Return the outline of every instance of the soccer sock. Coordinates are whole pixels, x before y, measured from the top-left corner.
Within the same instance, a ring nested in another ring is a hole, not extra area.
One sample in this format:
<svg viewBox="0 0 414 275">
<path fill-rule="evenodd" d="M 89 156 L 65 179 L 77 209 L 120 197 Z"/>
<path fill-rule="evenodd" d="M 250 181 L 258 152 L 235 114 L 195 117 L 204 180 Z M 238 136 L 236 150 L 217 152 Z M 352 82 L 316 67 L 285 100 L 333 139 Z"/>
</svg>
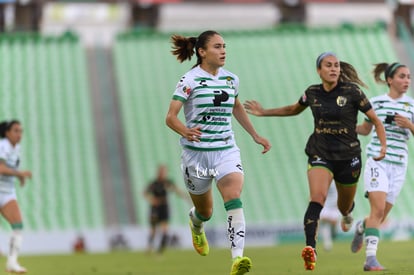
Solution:
<svg viewBox="0 0 414 275">
<path fill-rule="evenodd" d="M 355 201 L 354 201 L 349 211 L 348 212 L 348 216 L 354 209 L 355 205 Z"/>
<path fill-rule="evenodd" d="M 204 222 L 208 221 L 211 218 L 206 218 L 201 215 L 196 211 L 195 207 L 192 207 L 190 210 L 189 215 L 191 222 L 192 220 L 193 230 L 198 234 L 200 234 L 203 230 L 203 226 Z"/>
<path fill-rule="evenodd" d="M 21 245 L 22 241 L 22 237 L 21 232 L 20 230 L 14 230 L 10 239 L 10 247 L 8 259 L 9 261 L 16 262 L 17 260 Z"/>
<path fill-rule="evenodd" d="M 239 198 L 226 202 L 224 205 L 227 212 L 227 233 L 228 239 L 230 243 L 232 258 L 241 257 L 243 256 L 244 247 L 245 243 L 245 220 L 244 213 L 241 200 Z"/>
<path fill-rule="evenodd" d="M 150 231 L 150 233 L 148 237 L 148 249 L 152 250 L 150 249 L 152 249 L 155 237 L 155 232 L 153 228 L 151 228 Z"/>
<path fill-rule="evenodd" d="M 162 236 L 159 249 L 158 250 L 159 253 L 162 253 L 165 249 L 166 245 L 167 247 L 168 239 L 169 239 L 167 234 L 165 232 Z"/>
<path fill-rule="evenodd" d="M 320 213 L 322 210 L 323 206 L 316 202 L 312 202 L 312 200 L 309 204 L 304 216 L 304 228 L 306 240 L 306 245 L 315 248 L 316 246 L 317 232 Z"/>
<path fill-rule="evenodd" d="M 366 257 L 372 256 L 376 256 L 377 247 L 378 247 L 380 233 L 378 229 L 376 228 L 366 228 L 365 231 L 366 253 Z"/>
<path fill-rule="evenodd" d="M 320 225 L 320 233 L 325 250 L 329 250 L 332 249 L 333 242 L 332 239 L 331 230 L 331 226 L 329 223 L 325 222 L 321 222 Z"/>
<path fill-rule="evenodd" d="M 362 221 L 364 222 L 357 224 L 357 228 L 356 229 L 359 234 L 363 234 L 365 230 L 365 220 Z"/>
</svg>

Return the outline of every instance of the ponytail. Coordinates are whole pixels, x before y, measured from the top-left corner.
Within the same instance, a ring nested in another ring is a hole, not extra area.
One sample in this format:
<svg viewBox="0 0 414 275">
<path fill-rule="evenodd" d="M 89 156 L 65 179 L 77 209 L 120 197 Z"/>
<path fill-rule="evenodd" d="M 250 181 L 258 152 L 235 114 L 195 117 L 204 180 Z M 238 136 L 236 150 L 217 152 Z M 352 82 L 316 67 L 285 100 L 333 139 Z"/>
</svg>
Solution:
<svg viewBox="0 0 414 275">
<path fill-rule="evenodd" d="M 171 38 L 172 45 L 173 50 L 171 51 L 173 55 L 177 56 L 177 60 L 181 63 L 186 60 L 190 60 L 195 53 L 197 57 L 197 61 L 193 68 L 201 64 L 202 60 L 198 52 L 198 48 L 207 49 L 207 44 L 212 36 L 217 35 L 221 35 L 217 32 L 212 30 L 202 32 L 198 37 L 186 37 L 179 35 L 172 35 Z"/>
<path fill-rule="evenodd" d="M 179 35 L 174 35 L 171 37 L 171 41 L 173 44 L 172 49 L 172 54 L 177 56 L 177 60 L 181 63 L 188 59 L 189 60 L 190 60 L 194 53 L 194 49 L 197 41 L 197 37 L 186 37 Z"/>
<path fill-rule="evenodd" d="M 376 82 L 382 84 L 386 84 L 389 86 L 388 81 L 387 83 L 387 78 L 393 78 L 398 68 L 402 67 L 406 67 L 406 65 L 401 64 L 397 62 L 395 62 L 391 64 L 386 63 L 382 62 L 384 63 L 380 63 L 374 64 L 373 75 L 374 73 L 374 78 Z M 384 79 L 381 79 L 381 74 L 384 73 Z"/>
<path fill-rule="evenodd" d="M 342 61 L 340 61 L 340 68 L 341 68 L 340 72 L 339 81 L 344 82 L 352 82 L 357 84 L 363 87 L 368 88 L 368 87 L 359 77 L 357 72 L 354 67 L 350 64 Z"/>
</svg>

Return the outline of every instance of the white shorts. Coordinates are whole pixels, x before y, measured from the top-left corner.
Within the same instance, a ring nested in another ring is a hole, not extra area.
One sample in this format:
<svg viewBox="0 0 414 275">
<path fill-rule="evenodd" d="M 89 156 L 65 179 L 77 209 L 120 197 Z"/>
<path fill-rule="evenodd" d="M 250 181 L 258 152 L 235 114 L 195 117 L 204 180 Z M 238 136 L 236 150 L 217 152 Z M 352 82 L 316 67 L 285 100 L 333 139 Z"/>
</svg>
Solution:
<svg viewBox="0 0 414 275">
<path fill-rule="evenodd" d="M 181 157 L 181 167 L 187 190 L 192 194 L 200 195 L 206 193 L 211 188 L 212 180 L 214 179 L 218 181 L 223 177 L 231 173 L 237 172 L 243 174 L 243 170 L 240 155 L 239 147 L 235 146 L 232 148 L 227 150 L 213 151 L 196 151 L 185 149 L 184 148 Z"/>
<path fill-rule="evenodd" d="M 365 191 L 369 193 L 370 192 L 381 191 L 387 193 L 386 201 L 391 204 L 395 205 L 394 204 L 403 186 L 405 179 L 406 174 L 407 166 L 398 165 L 381 161 L 375 161 L 371 157 L 367 159 L 364 172 L 364 183 Z"/>
<path fill-rule="evenodd" d="M 1 208 L 7 204 L 9 202 L 13 200 L 17 200 L 16 193 L 14 192 L 8 192 L 6 193 L 0 192 L 0 208 Z"/>
</svg>

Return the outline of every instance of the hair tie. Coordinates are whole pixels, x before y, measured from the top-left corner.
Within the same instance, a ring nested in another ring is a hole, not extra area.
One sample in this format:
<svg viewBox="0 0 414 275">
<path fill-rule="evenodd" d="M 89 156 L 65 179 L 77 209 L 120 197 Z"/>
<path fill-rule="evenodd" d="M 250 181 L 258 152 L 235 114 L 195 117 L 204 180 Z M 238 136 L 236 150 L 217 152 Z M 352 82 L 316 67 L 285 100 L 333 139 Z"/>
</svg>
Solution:
<svg viewBox="0 0 414 275">
<path fill-rule="evenodd" d="M 337 55 L 333 52 L 328 51 L 326 52 L 325 52 L 321 54 L 317 57 L 316 63 L 316 67 L 319 68 L 320 66 L 321 61 L 326 57 L 329 56 L 333 56 L 337 58 Z"/>
<path fill-rule="evenodd" d="M 386 81 L 387 79 L 387 78 L 392 76 L 399 67 L 403 67 L 406 65 L 403 65 L 397 62 L 396 62 L 394 63 L 393 63 L 387 67 L 387 68 L 384 72 L 384 76 Z"/>
</svg>

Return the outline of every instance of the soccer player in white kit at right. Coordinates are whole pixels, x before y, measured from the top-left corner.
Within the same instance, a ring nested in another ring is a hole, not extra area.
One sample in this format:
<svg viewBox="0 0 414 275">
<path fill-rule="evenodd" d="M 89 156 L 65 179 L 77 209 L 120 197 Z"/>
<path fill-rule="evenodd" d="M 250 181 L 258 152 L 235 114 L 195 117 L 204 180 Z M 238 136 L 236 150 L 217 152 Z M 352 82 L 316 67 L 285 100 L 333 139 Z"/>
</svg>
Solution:
<svg viewBox="0 0 414 275">
<path fill-rule="evenodd" d="M 372 137 L 370 142 L 367 146 L 367 159 L 364 172 L 364 185 L 370 204 L 370 211 L 369 216 L 356 224 L 356 229 L 351 246 L 351 251 L 355 253 L 361 249 L 363 242 L 363 237 L 365 233 L 366 253 L 366 260 L 363 267 L 364 271 L 380 271 L 385 269 L 378 261 L 376 257 L 380 235 L 379 229 L 381 224 L 386 218 L 393 206 L 404 184 L 407 169 L 408 153 L 407 142 L 410 136 L 414 134 L 414 100 L 406 94 L 411 82 L 409 68 L 405 65 L 396 62 L 391 64 L 383 63 L 376 64 L 374 70 L 375 79 L 378 83 L 382 83 L 387 85 L 389 89 L 388 93 L 370 99 L 372 105 L 375 111 L 382 121 L 385 128 L 387 141 L 387 150 L 386 157 L 380 161 L 373 161 L 372 158 L 379 150 L 378 138 L 375 131 L 372 132 Z M 362 124 L 357 126 L 356 130 L 358 134 L 365 135 L 370 134 L 373 127 L 371 121 L 365 120 Z M 379 78 L 382 73 L 384 74 L 384 79 Z"/>
<path fill-rule="evenodd" d="M 20 186 L 24 186 L 26 179 L 32 176 L 31 172 L 26 170 L 18 170 L 20 159 L 20 141 L 22 136 L 23 130 L 19 121 L 15 120 L 0 122 L 0 208 L 0 212 L 12 227 L 12 235 L 10 239 L 9 250 L 6 266 L 6 271 L 12 273 L 19 274 L 23 274 L 27 272 L 26 268 L 20 266 L 17 260 L 22 241 L 22 237 L 21 232 L 23 228 L 23 224 L 22 217 L 16 196 L 15 185 L 15 176 L 20 181 Z"/>
<path fill-rule="evenodd" d="M 202 225 L 212 217 L 213 208 L 212 181 L 216 180 L 216 186 L 222 197 L 227 214 L 227 233 L 233 261 L 231 268 L 230 275 L 241 275 L 249 272 L 252 265 L 251 259 L 243 255 L 245 234 L 245 221 L 242 202 L 240 197 L 244 181 L 243 170 L 240 155 L 240 150 L 236 144 L 231 119 L 233 115 L 240 124 L 251 136 L 256 143 L 263 146 L 263 154 L 272 148 L 268 140 L 257 134 L 243 106 L 238 99 L 239 78 L 234 74 L 222 68 L 225 63 L 226 55 L 225 44 L 221 35 L 214 31 L 205 31 L 197 37 L 172 36 L 173 53 L 181 63 L 190 58 L 196 52 L 197 62 L 181 79 L 177 85 L 170 104 L 165 123 L 173 130 L 181 136 L 180 141 L 182 148 L 181 161 L 183 176 L 194 206 L 190 211 L 190 226 L 194 248 L 200 255 L 205 256 L 209 253 L 208 242 Z M 185 125 L 178 117 L 179 112 L 184 107 Z"/>
</svg>

